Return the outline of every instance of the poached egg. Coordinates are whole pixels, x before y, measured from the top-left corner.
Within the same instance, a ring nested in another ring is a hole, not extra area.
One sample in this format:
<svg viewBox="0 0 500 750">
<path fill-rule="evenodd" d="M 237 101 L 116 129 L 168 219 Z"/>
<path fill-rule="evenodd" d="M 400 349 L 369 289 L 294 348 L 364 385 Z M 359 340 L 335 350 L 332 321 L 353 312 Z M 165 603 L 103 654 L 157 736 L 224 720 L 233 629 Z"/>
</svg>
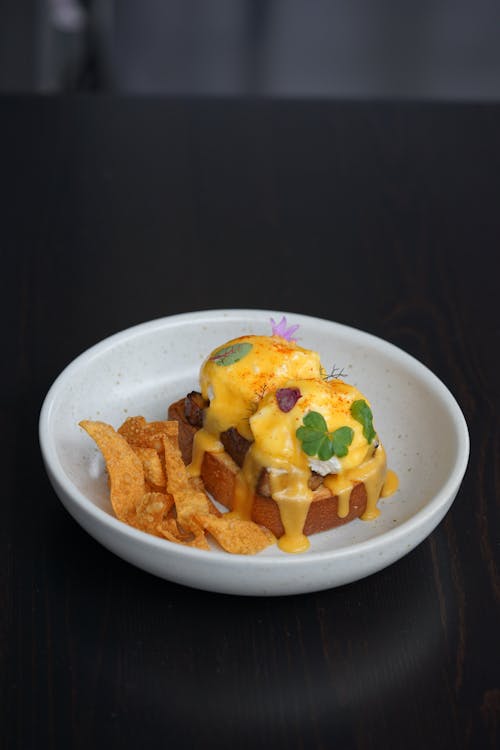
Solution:
<svg viewBox="0 0 500 750">
<path fill-rule="evenodd" d="M 278 335 L 267 336 L 247 335 L 232 340 L 214 350 L 203 362 L 200 372 L 200 388 L 209 406 L 205 409 L 203 426 L 195 435 L 190 472 L 195 475 L 200 473 L 204 451 L 221 452 L 225 450 L 219 438 L 222 432 L 234 428 L 251 443 L 236 479 L 233 512 L 241 518 L 251 518 L 253 499 L 262 471 L 268 471 L 271 498 L 277 503 L 285 533 L 277 543 L 286 552 L 301 552 L 310 545 L 303 531 L 309 507 L 314 497 L 311 480 L 313 474 L 321 476 L 320 482 L 338 497 L 338 516 L 348 516 L 350 494 L 355 484 L 364 483 L 367 499 L 363 520 L 375 518 L 379 512 L 376 506 L 380 496 L 390 494 L 397 486 L 396 476 L 387 471 L 385 452 L 374 429 L 370 404 L 359 390 L 339 379 L 328 379 L 318 353 L 301 347 L 295 342 Z"/>
</svg>

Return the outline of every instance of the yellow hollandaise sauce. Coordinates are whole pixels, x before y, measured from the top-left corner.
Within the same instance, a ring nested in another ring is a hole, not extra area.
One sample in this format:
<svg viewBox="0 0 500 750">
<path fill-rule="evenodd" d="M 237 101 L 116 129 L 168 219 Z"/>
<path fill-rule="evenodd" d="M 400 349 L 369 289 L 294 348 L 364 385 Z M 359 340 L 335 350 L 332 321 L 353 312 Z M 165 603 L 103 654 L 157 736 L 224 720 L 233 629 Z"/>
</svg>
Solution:
<svg viewBox="0 0 500 750">
<path fill-rule="evenodd" d="M 385 498 L 390 496 L 398 490 L 399 486 L 399 479 L 397 475 L 394 471 L 389 469 L 387 472 L 386 479 L 383 485 L 381 493 L 381 497 Z"/>
<path fill-rule="evenodd" d="M 204 426 L 195 434 L 190 474 L 200 475 L 204 452 L 224 452 L 220 434 L 233 426 L 251 443 L 236 477 L 232 512 L 240 518 L 250 519 L 255 495 L 263 470 L 267 472 L 271 497 L 278 506 L 284 533 L 278 541 L 279 548 L 287 552 L 302 552 L 310 546 L 303 529 L 314 496 L 309 482 L 313 473 L 323 475 L 323 484 L 338 500 L 338 517 L 345 518 L 349 513 L 351 492 L 361 481 L 366 489 L 367 501 L 362 520 L 371 520 L 379 515 L 377 503 L 381 495 L 387 496 L 397 489 L 397 476 L 387 470 L 385 452 L 374 431 L 370 406 L 358 389 L 339 380 L 327 380 L 319 355 L 279 336 L 245 336 L 233 340 L 214 351 L 203 363 L 200 374 L 202 395 L 209 401 L 204 417 Z"/>
<path fill-rule="evenodd" d="M 361 517 L 362 520 L 372 520 L 378 517 L 380 512 L 376 505 L 387 480 L 386 454 L 383 446 L 379 443 L 372 456 L 357 467 L 351 468 L 339 475 L 330 475 L 324 478 L 324 484 L 332 494 L 338 496 L 338 516 L 343 519 L 348 515 L 350 507 L 350 496 L 354 486 L 360 483 L 364 484 L 367 497 L 366 507 Z"/>
<path fill-rule="evenodd" d="M 322 378 L 323 371 L 318 353 L 301 348 L 296 343 L 277 336 L 243 336 L 229 342 L 208 356 L 201 368 L 200 377 L 201 392 L 204 398 L 209 400 L 210 405 L 206 413 L 204 428 L 212 434 L 217 435 L 234 426 L 242 436 L 249 440 L 253 439 L 249 424 L 249 419 L 260 401 L 267 392 L 276 390 L 284 382 L 293 378 Z"/>
<path fill-rule="evenodd" d="M 192 460 L 188 467 L 188 471 L 191 476 L 200 476 L 202 464 L 205 452 L 221 453 L 224 452 L 224 446 L 216 435 L 212 434 L 202 427 L 195 434 L 193 439 L 192 456 Z"/>
</svg>

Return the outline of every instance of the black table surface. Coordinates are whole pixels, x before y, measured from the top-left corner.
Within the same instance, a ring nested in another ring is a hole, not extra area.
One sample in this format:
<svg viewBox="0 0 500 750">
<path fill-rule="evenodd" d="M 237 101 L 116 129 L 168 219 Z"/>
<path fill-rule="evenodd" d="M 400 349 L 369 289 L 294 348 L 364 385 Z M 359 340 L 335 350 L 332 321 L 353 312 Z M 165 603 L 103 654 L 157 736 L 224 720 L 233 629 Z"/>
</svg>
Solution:
<svg viewBox="0 0 500 750">
<path fill-rule="evenodd" d="M 461 103 L 156 99 L 90 97 L 72 98 L 0 98 L 1 292 L 3 325 L 1 414 L 2 508 L 0 519 L 0 748 L 270 747 L 305 748 L 496 748 L 500 742 L 500 411 L 499 388 L 500 106 Z M 369 578 L 335 589 L 292 597 L 250 598 L 195 591 L 152 576 L 115 557 L 85 533 L 61 506 L 44 472 L 37 437 L 38 414 L 45 394 L 57 374 L 79 353 L 106 336 L 140 322 L 180 312 L 213 308 L 263 308 L 304 313 L 352 325 L 395 343 L 428 365 L 454 393 L 467 419 L 472 441 L 467 474 L 452 508 L 434 532 L 405 558 Z"/>
</svg>

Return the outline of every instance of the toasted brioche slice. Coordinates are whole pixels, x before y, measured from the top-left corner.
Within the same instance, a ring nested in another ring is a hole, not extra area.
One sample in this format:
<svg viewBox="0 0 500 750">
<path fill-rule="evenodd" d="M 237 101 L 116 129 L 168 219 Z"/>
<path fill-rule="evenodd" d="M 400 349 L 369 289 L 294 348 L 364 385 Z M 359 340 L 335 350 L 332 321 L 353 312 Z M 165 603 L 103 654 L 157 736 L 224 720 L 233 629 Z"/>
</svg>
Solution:
<svg viewBox="0 0 500 750">
<path fill-rule="evenodd" d="M 333 495 L 323 484 L 313 491 L 313 496 L 304 527 L 304 535 L 309 535 L 343 525 L 361 516 L 366 508 L 367 496 L 364 484 L 359 482 L 351 491 L 349 511 L 345 517 L 338 517 L 338 497 Z M 206 489 L 221 504 L 231 510 L 233 506 L 234 488 L 235 480 L 239 467 L 227 453 L 215 453 L 205 452 L 200 473 Z M 268 528 L 278 539 L 284 532 L 278 506 L 272 498 L 255 492 L 252 513 L 252 520 Z M 191 462 L 193 437 L 198 428 L 190 424 L 185 415 L 184 398 L 170 405 L 167 418 L 179 421 L 179 444 L 185 464 Z"/>
</svg>

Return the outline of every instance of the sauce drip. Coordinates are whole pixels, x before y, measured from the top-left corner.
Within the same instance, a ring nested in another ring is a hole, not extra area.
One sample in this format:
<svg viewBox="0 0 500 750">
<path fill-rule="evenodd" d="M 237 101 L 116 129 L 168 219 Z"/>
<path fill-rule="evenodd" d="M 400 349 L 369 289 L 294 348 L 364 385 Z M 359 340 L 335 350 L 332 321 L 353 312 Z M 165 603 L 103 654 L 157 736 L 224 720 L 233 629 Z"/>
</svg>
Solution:
<svg viewBox="0 0 500 750">
<path fill-rule="evenodd" d="M 399 480 L 397 474 L 391 470 L 387 471 L 386 479 L 382 488 L 381 497 L 388 497 L 396 492 L 399 486 Z"/>
<path fill-rule="evenodd" d="M 374 451 L 372 442 L 368 443 L 360 424 L 350 409 L 354 401 L 365 398 L 358 390 L 338 379 L 326 380 L 318 354 L 277 336 L 245 336 L 231 341 L 211 354 L 202 365 L 200 379 L 202 394 L 210 403 L 204 414 L 204 425 L 194 436 L 192 461 L 188 468 L 191 476 L 200 476 L 204 452 L 220 453 L 225 451 L 220 439 L 220 433 L 234 426 L 251 443 L 241 469 L 236 473 L 232 514 L 245 520 L 251 520 L 254 499 L 263 469 L 268 472 L 270 495 L 278 506 L 284 533 L 277 544 L 285 552 L 302 552 L 310 546 L 304 528 L 313 497 L 309 484 L 312 469 L 322 474 L 332 471 L 323 478 L 324 485 L 338 500 L 338 518 L 343 519 L 349 515 L 352 489 L 361 482 L 365 486 L 367 501 L 362 520 L 371 520 L 379 516 L 378 500 L 395 492 L 398 486 L 397 475 L 387 469 L 385 449 L 379 444 Z M 354 435 L 345 455 L 337 453 L 332 467 L 319 466 L 307 455 L 297 436 L 297 430 L 308 412 L 318 412 L 326 421 L 329 435 L 342 427 L 349 427 Z M 282 407 L 276 396 L 277 388 L 292 389 L 300 394 L 297 401 L 288 409 Z"/>
<path fill-rule="evenodd" d="M 224 452 L 224 447 L 218 438 L 202 427 L 194 435 L 192 450 L 192 460 L 188 467 L 188 472 L 192 477 L 200 476 L 204 453 L 207 451 L 217 453 Z"/>
<path fill-rule="evenodd" d="M 367 496 L 366 508 L 360 519 L 365 521 L 377 518 L 380 512 L 376 505 L 380 497 L 388 497 L 398 489 L 398 476 L 386 468 L 386 455 L 383 446 L 379 445 L 374 455 L 360 466 L 349 470 L 340 475 L 330 475 L 324 478 L 324 484 L 338 499 L 338 516 L 343 519 L 349 514 L 351 492 L 358 483 L 364 483 Z M 291 472 L 270 472 L 271 496 L 278 505 L 282 522 L 285 532 L 278 541 L 278 545 L 284 552 L 295 553 L 304 551 L 311 546 L 303 531 L 313 494 L 308 485 L 310 471 L 305 469 Z M 243 467 L 238 472 L 235 479 L 233 507 L 232 513 L 237 517 L 246 520 L 251 520 L 254 496 L 262 469 L 262 465 L 251 448 L 247 453 Z M 202 429 L 196 433 L 193 448 L 193 460 L 189 467 L 191 475 L 199 475 L 205 450 L 220 452 L 224 450 L 221 442 Z"/>
</svg>

